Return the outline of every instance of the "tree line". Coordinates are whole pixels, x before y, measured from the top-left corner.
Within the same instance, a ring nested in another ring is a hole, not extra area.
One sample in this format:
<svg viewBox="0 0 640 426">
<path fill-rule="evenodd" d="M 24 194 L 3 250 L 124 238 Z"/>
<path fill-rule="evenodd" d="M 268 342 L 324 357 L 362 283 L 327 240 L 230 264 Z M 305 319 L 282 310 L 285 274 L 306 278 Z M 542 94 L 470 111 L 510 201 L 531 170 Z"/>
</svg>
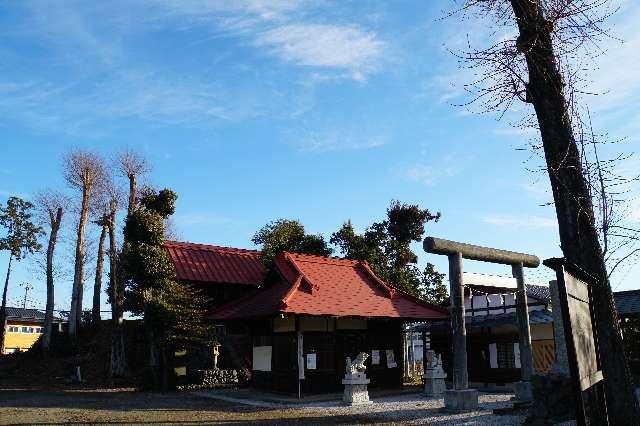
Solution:
<svg viewBox="0 0 640 426">
<path fill-rule="evenodd" d="M 149 163 L 137 152 L 126 150 L 108 160 L 93 151 L 72 150 L 63 156 L 62 173 L 71 193 L 50 189 L 40 191 L 32 203 L 15 196 L 8 199 L 5 206 L 0 204 L 0 229 L 4 229 L 0 250 L 9 251 L 9 261 L 3 289 L 0 323 L 5 323 L 7 295 L 13 263 L 43 249 L 42 239 L 46 239 L 45 260 L 42 265 L 46 278 L 46 300 L 44 332 L 39 346 L 45 355 L 50 351 L 55 307 L 55 283 L 60 274 L 56 251 L 61 229 L 67 227 L 74 232 L 73 276 L 68 316 L 68 332 L 71 343 L 77 350 L 78 334 L 82 327 L 104 328 L 100 313 L 104 292 L 111 307 L 110 334 L 110 362 L 109 375 L 113 378 L 130 375 L 126 356 L 124 312 L 144 317 L 147 360 L 143 385 L 153 389 L 168 389 L 168 355 L 171 344 L 187 345 L 205 340 L 208 328 L 204 321 L 206 299 L 190 286 L 177 284 L 173 265 L 164 249 L 165 223 L 175 210 L 176 193 L 169 189 L 157 190 L 148 185 L 140 187 L 139 181 L 150 172 Z M 96 263 L 90 315 L 84 315 L 83 298 L 87 262 L 90 258 L 87 243 L 87 232 L 90 225 L 98 226 L 99 234 L 95 256 Z M 118 214 L 126 205 L 126 212 L 121 233 L 118 229 Z M 105 258 L 108 258 L 108 283 L 104 288 Z M 0 342 L 4 347 L 4 328 L 1 329 Z M 76 221 L 66 225 L 72 215 L 76 215 Z"/>
</svg>

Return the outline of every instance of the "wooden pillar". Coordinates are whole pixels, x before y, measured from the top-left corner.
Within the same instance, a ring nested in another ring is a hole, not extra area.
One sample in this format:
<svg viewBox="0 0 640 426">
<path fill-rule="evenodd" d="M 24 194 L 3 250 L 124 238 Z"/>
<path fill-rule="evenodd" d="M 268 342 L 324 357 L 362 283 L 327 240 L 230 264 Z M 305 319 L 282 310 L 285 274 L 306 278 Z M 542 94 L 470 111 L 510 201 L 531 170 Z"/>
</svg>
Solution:
<svg viewBox="0 0 640 426">
<path fill-rule="evenodd" d="M 456 253 L 448 255 L 449 265 L 449 270 L 450 292 L 452 305 L 451 310 L 452 343 L 453 355 L 453 374 L 454 390 L 460 390 L 468 389 L 467 355 L 466 346 L 466 340 L 464 296 L 462 274 L 463 266 L 461 253 Z"/>
<path fill-rule="evenodd" d="M 301 381 L 305 379 L 304 369 L 305 367 L 304 359 L 303 342 L 303 334 L 300 329 L 299 318 L 300 317 L 296 316 L 295 321 L 296 338 L 297 348 L 297 371 L 298 399 L 301 399 Z"/>
<path fill-rule="evenodd" d="M 531 342 L 528 308 L 527 299 L 527 294 L 524 280 L 523 265 L 522 263 L 512 265 L 512 273 L 517 282 L 517 289 L 516 311 L 519 330 L 519 340 L 521 371 L 521 377 L 522 381 L 529 382 L 533 374 L 533 358 Z"/>
</svg>

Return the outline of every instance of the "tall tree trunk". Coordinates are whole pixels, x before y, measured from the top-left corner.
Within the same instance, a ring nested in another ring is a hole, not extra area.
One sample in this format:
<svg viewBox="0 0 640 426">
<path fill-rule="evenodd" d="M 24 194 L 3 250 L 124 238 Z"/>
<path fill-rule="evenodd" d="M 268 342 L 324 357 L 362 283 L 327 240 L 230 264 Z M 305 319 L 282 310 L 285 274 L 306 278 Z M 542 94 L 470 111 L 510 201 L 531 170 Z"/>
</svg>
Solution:
<svg viewBox="0 0 640 426">
<path fill-rule="evenodd" d="M 0 308 L 0 324 L 2 325 L 2 329 L 0 331 L 0 354 L 4 353 L 4 347 L 6 327 L 6 304 L 8 287 L 13 257 L 13 254 L 10 254 L 5 282 L 3 291 L 2 300 L 2 304 Z"/>
<path fill-rule="evenodd" d="M 126 376 L 127 372 L 125 345 L 123 310 L 123 299 L 124 288 L 120 285 L 124 282 L 119 277 L 119 266 L 117 260 L 117 253 L 115 235 L 115 209 L 112 210 L 108 220 L 109 240 L 109 281 L 111 292 L 112 318 L 111 353 L 110 364 L 110 373 L 111 377 L 122 377 Z"/>
<path fill-rule="evenodd" d="M 145 386 L 152 390 L 163 390 L 164 383 L 163 358 L 162 330 L 160 326 L 160 319 L 155 305 L 153 301 L 152 290 L 147 289 L 143 291 L 144 305 L 144 324 L 148 353 L 148 357 L 146 370 Z"/>
<path fill-rule="evenodd" d="M 634 423 L 634 406 L 633 389 L 626 359 L 617 315 L 609 282 L 605 263 L 594 222 L 594 210 L 583 172 L 581 160 L 573 131 L 569 108 L 564 93 L 564 83 L 553 48 L 551 34 L 551 25 L 543 16 L 539 0 L 510 0 L 517 21 L 520 34 L 518 38 L 518 50 L 525 55 L 529 73 L 527 97 L 534 107 L 539 125 L 555 204 L 562 250 L 565 258 L 597 278 L 597 283 L 593 286 L 594 306 L 599 346 L 605 380 L 608 411 L 613 425 L 630 425 Z"/>
<path fill-rule="evenodd" d="M 83 187 L 81 209 L 80 219 L 78 225 L 76 247 L 75 253 L 74 278 L 72 290 L 72 296 L 69 319 L 69 333 L 73 340 L 77 337 L 77 328 L 79 327 L 82 313 L 83 282 L 84 248 L 84 242 L 86 223 L 88 219 L 90 190 L 89 186 L 85 184 Z"/>
<path fill-rule="evenodd" d="M 47 298 L 45 314 L 45 320 L 43 340 L 42 346 L 44 351 L 48 351 L 50 346 L 53 322 L 54 297 L 53 263 L 55 247 L 57 241 L 57 237 L 61 222 L 63 213 L 63 210 L 60 206 L 57 210 L 55 217 L 52 211 L 49 212 L 50 216 L 50 222 L 51 228 L 47 250 L 46 269 Z"/>
<path fill-rule="evenodd" d="M 125 271 L 126 265 L 121 261 L 117 263 L 117 257 L 115 235 L 115 217 L 116 213 L 115 206 L 113 204 L 109 224 L 110 252 L 110 280 L 112 311 L 112 327 L 111 358 L 110 369 L 111 377 L 124 377 L 127 373 L 126 351 L 123 312 Z M 137 182 L 135 174 L 129 173 L 127 176 L 129 180 L 128 215 L 132 213 L 135 207 L 137 192 Z M 125 238 L 122 245 L 122 253 L 126 252 L 128 244 Z M 125 257 L 121 255 L 121 259 Z"/>
<path fill-rule="evenodd" d="M 93 294 L 92 313 L 92 321 L 95 326 L 99 325 L 101 320 L 100 313 L 101 302 L 102 280 L 104 269 L 104 243 L 105 243 L 108 225 L 106 216 L 98 223 L 101 225 L 101 232 L 98 245 L 97 261 L 96 266 Z"/>
<path fill-rule="evenodd" d="M 128 174 L 129 183 L 129 187 L 128 210 L 128 216 L 132 213 L 134 209 L 136 204 L 137 190 L 137 179 L 136 174 L 132 173 Z"/>
</svg>

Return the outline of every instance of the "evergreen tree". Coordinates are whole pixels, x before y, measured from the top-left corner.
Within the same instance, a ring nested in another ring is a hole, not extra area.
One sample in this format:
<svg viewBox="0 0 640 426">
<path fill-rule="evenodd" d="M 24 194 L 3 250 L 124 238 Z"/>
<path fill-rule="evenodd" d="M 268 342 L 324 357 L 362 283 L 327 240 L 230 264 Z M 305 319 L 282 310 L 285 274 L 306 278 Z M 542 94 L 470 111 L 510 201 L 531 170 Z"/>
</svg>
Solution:
<svg viewBox="0 0 640 426">
<path fill-rule="evenodd" d="M 423 288 L 427 279 L 417 266 L 417 256 L 411 249 L 410 244 L 414 241 L 421 241 L 425 231 L 424 224 L 430 221 L 439 221 L 440 213 L 433 214 L 427 209 L 422 209 L 415 205 L 408 204 L 392 201 L 387 210 L 387 219 L 381 222 L 375 222 L 361 234 L 356 233 L 350 221 L 345 222 L 340 230 L 332 234 L 330 242 L 338 247 L 345 258 L 367 261 L 375 273 L 382 279 L 395 287 L 420 298 L 425 296 Z"/>
<path fill-rule="evenodd" d="M 435 265 L 428 263 L 423 273 L 421 289 L 421 298 L 431 303 L 441 305 L 446 304 L 449 300 L 449 296 L 447 292 L 447 288 L 443 280 L 445 275 L 444 273 L 440 273 L 435 269 Z"/>
<path fill-rule="evenodd" d="M 266 265 L 270 265 L 278 254 L 284 251 L 329 256 L 334 251 L 330 248 L 322 235 L 306 234 L 304 227 L 298 220 L 279 219 L 268 223 L 264 226 L 256 233 L 252 239 L 253 243 L 260 246 L 263 253 L 263 259 Z"/>
<path fill-rule="evenodd" d="M 8 266 L 2 296 L 2 304 L 0 310 L 0 349 L 4 349 L 4 342 L 7 292 L 13 260 L 19 261 L 28 255 L 40 250 L 41 246 L 38 241 L 38 237 L 43 234 L 43 230 L 32 222 L 33 211 L 33 204 L 18 197 L 13 196 L 9 198 L 5 207 L 0 206 L 0 227 L 5 228 L 6 232 L 5 236 L 0 239 L 0 251 L 4 250 L 9 251 L 9 255 Z"/>
<path fill-rule="evenodd" d="M 208 327 L 204 320 L 206 300 L 202 295 L 191 287 L 177 283 L 173 265 L 164 247 L 164 220 L 175 212 L 176 195 L 172 190 L 165 189 L 160 191 L 146 194 L 140 201 L 140 206 L 132 210 L 126 219 L 125 234 L 128 244 L 126 252 L 127 301 L 130 309 L 135 313 L 144 315 L 145 334 L 148 351 L 148 361 L 143 387 L 156 390 L 167 390 L 170 385 L 169 351 L 175 344 L 182 346 L 195 342 L 202 342 L 208 333 Z"/>
</svg>

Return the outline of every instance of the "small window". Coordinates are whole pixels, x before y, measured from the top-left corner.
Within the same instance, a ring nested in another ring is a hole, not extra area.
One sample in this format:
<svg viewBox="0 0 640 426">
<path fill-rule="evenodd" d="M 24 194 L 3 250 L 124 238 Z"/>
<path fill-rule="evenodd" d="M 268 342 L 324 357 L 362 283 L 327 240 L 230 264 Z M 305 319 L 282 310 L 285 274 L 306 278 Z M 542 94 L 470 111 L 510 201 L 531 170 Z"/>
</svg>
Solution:
<svg viewBox="0 0 640 426">
<path fill-rule="evenodd" d="M 497 360 L 498 368 L 507 368 L 511 369 L 516 368 L 515 363 L 515 358 L 514 347 L 513 343 L 496 343 L 497 356 Z"/>
<path fill-rule="evenodd" d="M 28 332 L 28 327 L 24 326 L 22 327 L 21 328 L 21 332 L 24 333 L 28 333 L 29 331 Z"/>
<path fill-rule="evenodd" d="M 35 331 L 34 327 L 29 327 L 29 333 L 34 333 Z"/>
<path fill-rule="evenodd" d="M 9 332 L 17 333 L 19 332 L 19 328 L 16 326 L 9 326 L 8 329 Z"/>
</svg>

